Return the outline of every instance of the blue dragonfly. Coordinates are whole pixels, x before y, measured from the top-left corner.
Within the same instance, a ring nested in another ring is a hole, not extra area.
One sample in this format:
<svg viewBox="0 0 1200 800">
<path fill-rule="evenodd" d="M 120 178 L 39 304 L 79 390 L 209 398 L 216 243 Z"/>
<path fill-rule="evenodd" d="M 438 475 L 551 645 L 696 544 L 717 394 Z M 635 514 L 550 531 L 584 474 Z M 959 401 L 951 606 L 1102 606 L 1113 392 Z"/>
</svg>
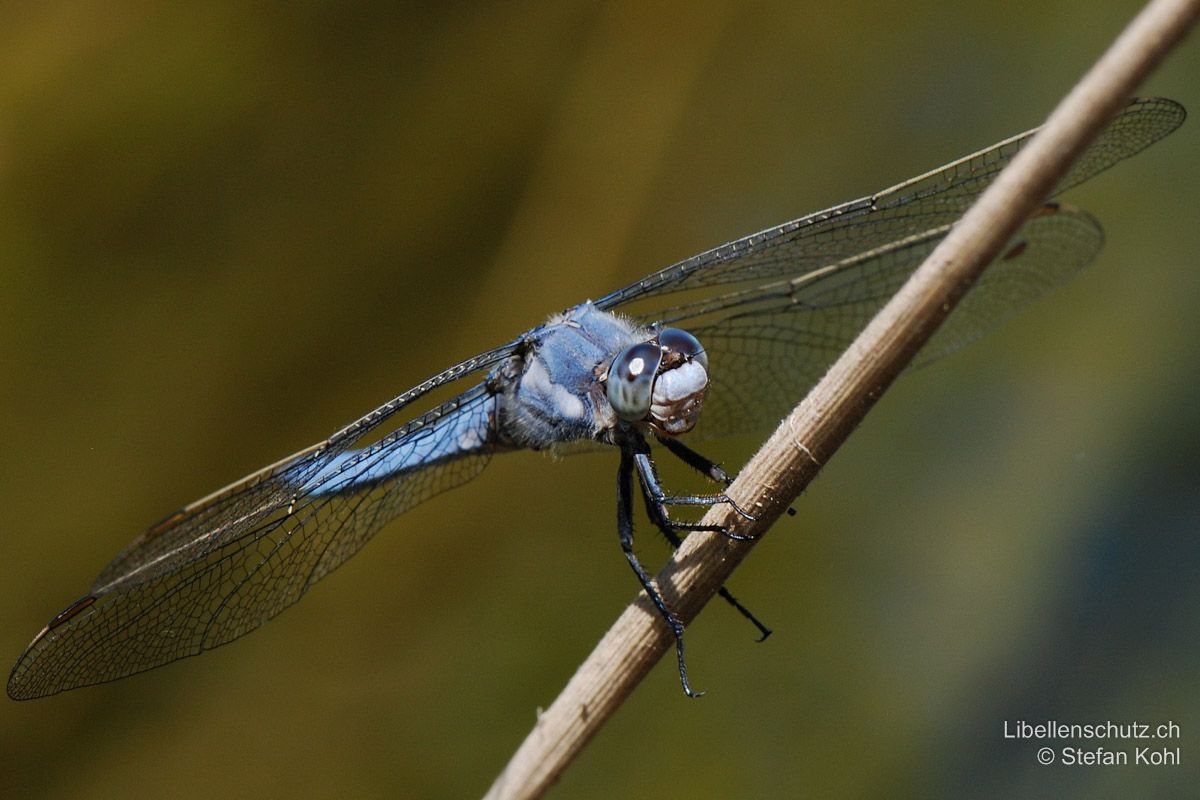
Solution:
<svg viewBox="0 0 1200 800">
<path fill-rule="evenodd" d="M 700 438 L 769 427 L 795 403 L 942 238 L 970 204 L 1032 135 L 1031 130 L 872 195 L 764 230 L 679 262 L 605 296 L 571 307 L 514 339 L 445 369 L 313 445 L 168 515 L 144 532 L 106 566 L 87 593 L 50 620 L 18 659 L 6 684 L 10 698 L 28 699 L 122 678 L 228 643 L 268 622 L 364 546 L 380 528 L 415 506 L 478 475 L 494 454 L 520 449 L 570 451 L 611 447 L 618 452 L 617 528 L 624 556 L 675 639 L 679 674 L 685 692 L 692 696 L 684 660 L 684 629 L 633 552 L 635 485 L 651 521 L 673 545 L 700 525 L 671 518 L 671 507 L 734 503 L 724 494 L 671 495 L 659 483 L 651 447 L 656 445 L 719 484 L 730 480 L 723 470 L 677 438 L 687 433 Z M 922 352 L 920 360 L 929 361 L 967 344 L 1092 261 L 1103 241 L 1096 220 L 1081 210 L 1051 202 L 1035 214 Z M 1181 105 L 1166 99 L 1135 99 L 1122 111 L 1057 188 L 1056 195 L 1140 151 L 1177 128 L 1186 116 Z M 767 630 L 723 588 L 722 595 L 767 634 Z M 436 403 L 430 394 L 447 386 L 451 398 Z M 738 539 L 736 530 L 721 528 L 716 532 Z"/>
</svg>

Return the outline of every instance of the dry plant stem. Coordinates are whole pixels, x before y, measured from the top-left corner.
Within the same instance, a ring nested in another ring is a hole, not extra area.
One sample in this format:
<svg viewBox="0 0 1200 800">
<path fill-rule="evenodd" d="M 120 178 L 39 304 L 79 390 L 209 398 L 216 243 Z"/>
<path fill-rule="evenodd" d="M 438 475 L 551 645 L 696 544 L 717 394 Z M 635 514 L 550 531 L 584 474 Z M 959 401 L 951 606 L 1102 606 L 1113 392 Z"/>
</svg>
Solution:
<svg viewBox="0 0 1200 800">
<path fill-rule="evenodd" d="M 1055 110 L 1042 129 L 999 176 L 900 291 L 889 302 L 742 471 L 727 493 L 757 517 L 749 524 L 722 506 L 712 508 L 703 522 L 733 526 L 741 533 L 762 535 L 813 478 L 1025 220 L 1041 204 L 1085 147 L 1092 141 L 1168 51 L 1182 39 L 1200 12 L 1200 0 L 1153 0 Z M 673 643 L 670 633 L 643 593 L 618 619 L 550 707 L 543 714 L 487 795 L 488 799 L 540 797 Z M 690 535 L 656 579 L 668 603 L 685 623 L 690 622 L 751 549 L 754 542 L 735 542 L 716 534 Z"/>
</svg>

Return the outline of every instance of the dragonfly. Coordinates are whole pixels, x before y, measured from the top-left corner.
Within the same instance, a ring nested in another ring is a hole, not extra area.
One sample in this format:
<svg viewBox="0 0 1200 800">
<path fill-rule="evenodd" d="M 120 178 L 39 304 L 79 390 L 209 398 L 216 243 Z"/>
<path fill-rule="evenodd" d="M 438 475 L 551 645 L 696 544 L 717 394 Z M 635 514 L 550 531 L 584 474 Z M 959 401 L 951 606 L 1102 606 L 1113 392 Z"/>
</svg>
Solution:
<svg viewBox="0 0 1200 800">
<path fill-rule="evenodd" d="M 680 682 L 689 696 L 682 625 L 634 553 L 635 486 L 653 526 L 675 547 L 691 531 L 714 529 L 671 517 L 674 508 L 727 504 L 742 516 L 751 516 L 724 494 L 670 494 L 661 485 L 654 457 L 656 445 L 719 485 L 730 482 L 725 470 L 684 443 L 768 426 L 788 411 L 901 285 L 1035 131 L 1027 131 L 879 192 L 763 230 L 664 268 L 626 287 L 567 309 L 518 337 L 450 366 L 315 444 L 176 511 L 147 529 L 105 567 L 86 594 L 50 619 L 19 658 L 6 685 L 10 698 L 29 699 L 122 678 L 224 645 L 264 625 L 359 550 L 385 525 L 420 504 L 479 475 L 495 454 L 519 450 L 573 452 L 598 448 L 618 451 L 617 531 L 624 556 L 674 639 Z M 1075 274 L 1096 256 L 1104 238 L 1097 220 L 1082 210 L 1050 200 L 1030 219 L 922 351 L 918 362 L 930 361 L 962 347 Z M 1151 145 L 1183 124 L 1185 109 L 1167 98 L 1138 98 L 1129 102 L 1057 187 L 1052 198 Z M 769 631 L 722 587 L 720 594 L 768 635 Z M 717 527 L 713 533 L 739 538 L 734 528 Z"/>
</svg>

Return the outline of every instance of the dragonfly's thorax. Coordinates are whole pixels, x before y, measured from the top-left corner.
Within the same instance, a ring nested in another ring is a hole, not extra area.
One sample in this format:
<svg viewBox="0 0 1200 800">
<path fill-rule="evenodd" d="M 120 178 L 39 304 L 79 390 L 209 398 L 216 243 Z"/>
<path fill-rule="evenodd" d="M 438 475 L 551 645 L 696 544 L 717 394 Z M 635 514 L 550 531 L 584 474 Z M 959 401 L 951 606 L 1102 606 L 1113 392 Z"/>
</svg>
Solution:
<svg viewBox="0 0 1200 800">
<path fill-rule="evenodd" d="M 489 375 L 488 385 L 496 395 L 496 432 L 499 439 L 515 447 L 545 450 L 557 444 L 590 439 L 606 440 L 608 432 L 615 429 L 619 421 L 606 398 L 602 378 L 614 354 L 648 337 L 646 331 L 620 317 L 598 310 L 589 302 L 569 309 L 530 333 L 515 353 Z"/>
<path fill-rule="evenodd" d="M 684 434 L 695 426 L 708 386 L 707 358 L 696 339 L 679 329 L 644 329 L 620 317 L 597 309 L 589 302 L 572 308 L 530 333 L 514 354 L 489 375 L 488 385 L 497 398 L 495 419 L 497 440 L 511 446 L 541 450 L 563 443 L 588 439 L 614 443 L 621 425 L 644 425 L 663 435 Z"/>
</svg>

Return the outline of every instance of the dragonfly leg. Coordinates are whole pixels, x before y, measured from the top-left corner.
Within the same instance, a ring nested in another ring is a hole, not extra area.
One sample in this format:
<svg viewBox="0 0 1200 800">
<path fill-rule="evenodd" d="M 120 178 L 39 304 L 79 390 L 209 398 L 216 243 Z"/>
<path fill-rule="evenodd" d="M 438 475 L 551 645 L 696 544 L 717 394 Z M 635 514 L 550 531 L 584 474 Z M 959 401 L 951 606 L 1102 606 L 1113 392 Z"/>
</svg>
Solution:
<svg viewBox="0 0 1200 800">
<path fill-rule="evenodd" d="M 633 519 L 632 476 L 634 465 L 631 452 L 623 447 L 618 474 L 618 528 L 623 552 L 643 588 L 674 635 L 680 680 L 684 691 L 690 697 L 700 697 L 703 693 L 692 690 L 687 677 L 683 640 L 684 626 L 667 606 L 664 600 L 637 558 L 633 550 Z"/>
<path fill-rule="evenodd" d="M 711 460 L 687 446 L 677 439 L 656 434 L 656 439 L 670 452 L 689 466 L 713 480 L 726 486 L 732 484 L 732 479 L 721 465 Z M 788 507 L 787 512 L 789 516 L 796 516 L 795 507 Z"/>
<path fill-rule="evenodd" d="M 670 452 L 689 466 L 714 481 L 727 486 L 732 483 L 732 479 L 720 465 L 685 445 L 677 439 L 665 436 L 654 437 Z"/>
<path fill-rule="evenodd" d="M 715 505 L 721 503 L 730 505 L 736 513 L 749 520 L 755 518 L 742 509 L 730 498 L 724 494 L 708 495 L 667 495 L 659 482 L 655 465 L 647 452 L 634 452 L 633 457 L 644 492 L 656 506 L 659 514 L 666 524 L 678 530 L 718 532 L 733 540 L 744 541 L 751 540 L 756 537 L 739 534 L 724 526 L 677 522 L 670 519 L 668 505 Z"/>
<path fill-rule="evenodd" d="M 643 486 L 642 492 L 648 516 L 674 549 L 678 549 L 682 542 L 669 520 L 663 518 L 659 512 L 659 508 L 654 502 Z M 754 625 L 760 632 L 759 642 L 763 641 L 771 635 L 772 630 L 766 626 L 747 608 L 730 593 L 725 587 L 721 586 L 718 590 L 718 594 L 737 611 Z"/>
</svg>

